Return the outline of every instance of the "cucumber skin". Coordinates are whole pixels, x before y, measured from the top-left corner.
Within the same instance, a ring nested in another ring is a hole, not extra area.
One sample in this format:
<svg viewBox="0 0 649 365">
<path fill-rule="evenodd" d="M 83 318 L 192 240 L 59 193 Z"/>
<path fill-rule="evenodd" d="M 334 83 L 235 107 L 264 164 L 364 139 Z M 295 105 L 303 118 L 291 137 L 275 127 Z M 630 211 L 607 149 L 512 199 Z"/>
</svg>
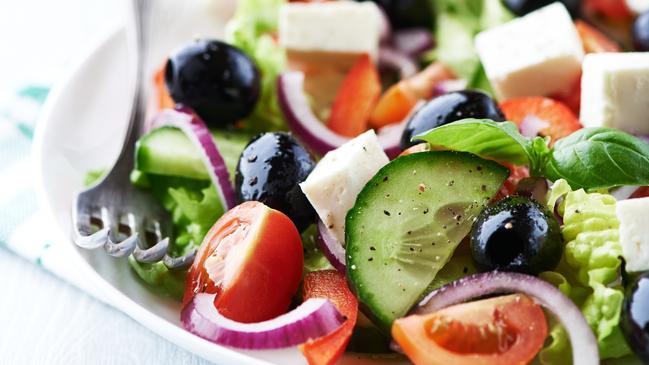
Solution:
<svg viewBox="0 0 649 365">
<path fill-rule="evenodd" d="M 165 126 L 153 130 L 142 136 L 136 143 L 135 160 L 135 169 L 145 173 L 169 176 L 176 176 L 199 180 L 211 180 L 196 146 L 176 127 Z M 222 131 L 211 131 L 213 139 L 226 163 L 229 172 L 232 178 L 239 158 L 252 136 L 244 134 Z"/>
<path fill-rule="evenodd" d="M 355 263 L 355 254 L 349 244 L 352 238 L 351 230 L 355 225 L 355 221 L 371 203 L 367 200 L 372 196 L 374 188 L 379 186 L 385 176 L 389 176 L 394 168 L 395 163 L 404 164 L 413 160 L 444 159 L 470 160 L 483 166 L 485 171 L 497 176 L 500 185 L 490 194 L 492 198 L 499 189 L 501 184 L 506 180 L 509 175 L 509 169 L 493 161 L 485 160 L 469 153 L 450 151 L 431 151 L 429 152 L 422 152 L 400 157 L 383 167 L 366 185 L 358 195 L 354 206 L 348 213 L 346 217 L 346 236 L 347 252 L 346 256 L 347 266 L 347 278 L 350 288 L 357 296 L 359 300 L 359 307 L 363 313 L 375 323 L 379 329 L 389 336 L 392 322 L 406 313 L 400 313 L 395 316 L 391 316 L 381 311 L 377 311 L 377 306 L 371 303 L 375 303 L 374 294 L 369 292 L 364 288 L 359 289 L 357 284 L 360 277 L 359 271 L 352 268 Z M 389 295 L 398 295 L 401 293 L 385 293 Z M 481 211 L 491 199 L 482 205 Z M 422 289 L 422 295 L 428 286 Z"/>
</svg>

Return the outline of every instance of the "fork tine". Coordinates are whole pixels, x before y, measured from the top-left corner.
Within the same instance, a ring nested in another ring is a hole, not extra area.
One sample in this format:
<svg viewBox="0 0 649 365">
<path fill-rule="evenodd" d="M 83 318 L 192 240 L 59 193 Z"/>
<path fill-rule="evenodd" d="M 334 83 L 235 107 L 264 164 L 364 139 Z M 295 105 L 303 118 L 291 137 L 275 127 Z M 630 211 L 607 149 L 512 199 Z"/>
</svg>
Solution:
<svg viewBox="0 0 649 365">
<path fill-rule="evenodd" d="M 145 263 L 154 263 L 160 261 L 166 254 L 171 240 L 167 237 L 162 240 L 151 247 L 147 249 L 141 249 L 140 247 L 141 245 L 136 246 L 133 252 L 133 256 L 138 262 Z"/>
<path fill-rule="evenodd" d="M 125 257 L 131 254 L 134 250 L 138 243 L 139 238 L 139 234 L 135 233 L 121 242 L 114 242 L 109 235 L 108 240 L 104 246 L 106 252 L 110 255 L 114 257 Z"/>
<path fill-rule="evenodd" d="M 196 248 L 187 254 L 179 257 L 172 257 L 168 255 L 164 255 L 163 261 L 164 265 L 170 270 L 182 270 L 188 268 L 193 262 L 197 253 Z"/>
<path fill-rule="evenodd" d="M 155 258 L 162 258 L 173 239 L 173 230 L 169 213 L 150 193 L 134 188 L 129 177 L 133 170 L 136 142 L 143 132 L 146 113 L 145 79 L 143 75 L 143 67 L 150 40 L 148 34 L 152 14 L 147 10 L 148 0 L 137 0 L 134 4 L 134 48 L 137 54 L 134 97 L 125 137 L 121 151 L 111 169 L 99 182 L 79 193 L 73 206 L 74 240 L 82 247 L 97 247 L 103 245 L 108 254 L 117 257 L 124 257 L 133 253 L 136 247 L 140 248 L 136 256 L 145 261 L 151 261 Z M 147 236 L 148 231 L 156 235 L 154 249 L 148 251 Z M 157 225 L 152 228 L 144 226 L 143 220 L 155 221 Z M 165 242 L 164 237 L 170 237 Z M 127 214 L 118 215 L 123 212 Z"/>
<path fill-rule="evenodd" d="M 96 249 L 106 244 L 108 240 L 109 230 L 108 228 L 104 228 L 100 230 L 87 236 L 85 236 L 78 234 L 75 240 L 76 244 L 82 248 L 91 250 Z"/>
</svg>

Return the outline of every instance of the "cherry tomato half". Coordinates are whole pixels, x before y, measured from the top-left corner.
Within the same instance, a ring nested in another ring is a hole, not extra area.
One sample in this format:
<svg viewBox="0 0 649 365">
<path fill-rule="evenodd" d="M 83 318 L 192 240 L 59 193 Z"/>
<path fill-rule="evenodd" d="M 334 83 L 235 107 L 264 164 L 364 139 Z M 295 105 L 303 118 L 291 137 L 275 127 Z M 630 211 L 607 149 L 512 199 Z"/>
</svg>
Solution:
<svg viewBox="0 0 649 365">
<path fill-rule="evenodd" d="M 252 323 L 271 319 L 286 312 L 294 295 L 297 291 L 302 277 L 303 259 L 303 252 L 301 240 L 298 230 L 287 216 L 258 202 L 246 202 L 234 208 L 222 216 L 207 234 L 188 273 L 183 302 L 187 304 L 196 293 L 217 293 L 214 303 L 219 312 L 226 317 L 239 322 Z"/>
<path fill-rule="evenodd" d="M 545 316 L 540 306 L 527 296 L 520 294 L 515 294 L 452 306 L 428 315 L 414 315 L 397 320 L 392 327 L 392 335 L 411 360 L 417 365 L 493 365 L 506 364 L 510 365 L 525 364 L 532 360 L 543 345 L 547 334 L 547 326 Z"/>
</svg>

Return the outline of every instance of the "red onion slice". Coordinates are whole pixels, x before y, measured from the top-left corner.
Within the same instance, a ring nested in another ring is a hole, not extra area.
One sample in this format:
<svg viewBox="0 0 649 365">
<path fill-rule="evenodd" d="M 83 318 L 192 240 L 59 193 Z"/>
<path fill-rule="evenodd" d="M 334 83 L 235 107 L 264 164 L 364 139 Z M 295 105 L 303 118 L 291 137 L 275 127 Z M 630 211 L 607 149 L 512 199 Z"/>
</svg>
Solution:
<svg viewBox="0 0 649 365">
<path fill-rule="evenodd" d="M 335 269 L 344 274 L 346 270 L 345 248 L 343 247 L 342 243 L 338 241 L 328 227 L 320 220 L 318 222 L 318 238 L 317 242 L 324 255 Z"/>
<path fill-rule="evenodd" d="M 154 116 L 152 121 L 153 127 L 158 127 L 167 125 L 175 127 L 181 130 L 199 149 L 206 168 L 211 180 L 215 186 L 224 210 L 227 211 L 231 209 L 236 205 L 235 200 L 235 195 L 228 170 L 224 160 L 212 138 L 209 130 L 203 121 L 190 110 L 185 108 L 178 109 L 164 109 Z"/>
<path fill-rule="evenodd" d="M 565 195 L 561 195 L 563 196 L 558 197 L 554 205 L 553 210 L 553 214 L 557 220 L 559 224 L 559 225 L 563 226 L 564 225 L 563 216 L 560 211 L 560 207 L 563 203 L 565 199 Z"/>
<path fill-rule="evenodd" d="M 392 27 L 389 19 L 382 7 L 378 7 L 380 14 L 380 26 L 379 39 L 381 44 L 388 42 L 392 36 Z"/>
<path fill-rule="evenodd" d="M 618 188 L 617 188 L 611 192 L 611 195 L 615 197 L 617 201 L 630 199 L 634 194 L 634 193 L 642 187 L 638 186 L 623 186 Z"/>
<path fill-rule="evenodd" d="M 434 47 L 435 43 L 433 35 L 430 30 L 423 28 L 410 28 L 412 29 L 399 30 L 395 32 L 392 37 L 392 43 L 397 50 L 411 57 L 416 57 L 430 50 Z"/>
<path fill-rule="evenodd" d="M 522 121 L 519 128 L 522 135 L 529 138 L 533 138 L 539 135 L 539 132 L 549 127 L 550 123 L 537 117 L 534 115 L 527 115 Z"/>
<path fill-rule="evenodd" d="M 214 306 L 214 294 L 199 293 L 181 310 L 181 321 L 185 329 L 209 341 L 226 346 L 243 349 L 274 349 L 295 346 L 303 343 L 309 340 L 325 336 L 338 328 L 344 323 L 345 319 L 328 299 L 316 298 L 310 299 L 288 313 L 267 321 L 256 323 L 242 323 L 231 320 L 222 316 Z"/>
<path fill-rule="evenodd" d="M 463 278 L 445 286 L 429 294 L 411 313 L 416 314 L 424 314 L 431 313 L 456 304 L 487 295 L 514 292 L 519 292 L 534 297 L 537 302 L 552 312 L 558 319 L 566 330 L 572 345 L 573 365 L 592 365 L 599 364 L 599 355 L 597 341 L 591 329 L 578 307 L 555 287 L 549 283 L 532 276 L 517 273 L 501 272 L 493 272 L 478 274 Z"/>
<path fill-rule="evenodd" d="M 635 134 L 634 134 L 637 138 L 647 143 L 649 143 L 649 135 Z"/>
<path fill-rule="evenodd" d="M 545 202 L 550 187 L 547 179 L 540 177 L 529 177 L 521 180 L 516 188 L 516 195 L 528 197 L 533 199 L 541 203 Z"/>
<path fill-rule="evenodd" d="M 438 82 L 433 89 L 433 97 L 439 96 L 448 93 L 458 91 L 465 90 L 468 84 L 467 80 L 463 79 L 455 79 L 451 80 L 446 80 Z"/>
<path fill-rule="evenodd" d="M 381 69 L 387 69 L 396 71 L 401 79 L 405 79 L 415 75 L 419 70 L 419 68 L 415 61 L 407 55 L 389 47 L 381 47 L 379 51 L 378 64 Z"/>
<path fill-rule="evenodd" d="M 388 125 L 378 130 L 377 137 L 385 152 L 389 159 L 394 159 L 402 152 L 400 142 L 403 132 L 408 121 L 412 113 L 407 117 L 400 123 Z M 418 109 L 417 105 L 413 110 L 413 112 Z"/>
<path fill-rule="evenodd" d="M 339 135 L 329 129 L 314 115 L 303 88 L 304 82 L 304 73 L 291 71 L 281 74 L 278 79 L 278 90 L 280 106 L 291 130 L 316 154 L 322 155 L 339 147 L 351 139 L 350 138 Z M 399 124 L 380 129 L 377 133 L 379 141 L 390 158 L 397 156 L 400 150 L 399 143 L 406 121 Z"/>
</svg>

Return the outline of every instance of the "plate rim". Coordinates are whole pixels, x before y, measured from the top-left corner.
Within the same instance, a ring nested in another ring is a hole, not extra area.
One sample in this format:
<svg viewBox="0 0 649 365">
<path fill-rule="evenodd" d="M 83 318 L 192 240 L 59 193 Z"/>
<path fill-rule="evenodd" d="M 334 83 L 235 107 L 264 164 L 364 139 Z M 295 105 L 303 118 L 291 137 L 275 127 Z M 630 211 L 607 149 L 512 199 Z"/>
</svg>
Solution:
<svg viewBox="0 0 649 365">
<path fill-rule="evenodd" d="M 70 235 L 70 230 L 60 226 L 57 219 L 57 214 L 49 199 L 45 189 L 46 177 L 44 171 L 45 158 L 44 153 L 44 145 L 47 139 L 46 134 L 57 106 L 67 90 L 75 81 L 82 70 L 90 65 L 96 59 L 96 55 L 125 30 L 125 26 L 121 24 L 113 27 L 90 46 L 72 65 L 62 78 L 52 86 L 40 112 L 35 129 L 31 155 L 35 168 L 35 182 L 34 186 L 39 207 L 44 211 L 46 219 L 54 222 L 54 241 L 61 241 L 72 260 L 71 264 L 75 265 L 84 276 L 90 285 L 97 288 L 97 292 L 91 294 L 128 316 L 167 341 L 207 360 L 212 362 L 217 357 L 227 363 L 258 365 L 273 365 L 273 363 L 258 359 L 233 349 L 210 342 L 160 317 L 134 301 L 108 282 L 88 264 L 74 248 Z"/>
</svg>

